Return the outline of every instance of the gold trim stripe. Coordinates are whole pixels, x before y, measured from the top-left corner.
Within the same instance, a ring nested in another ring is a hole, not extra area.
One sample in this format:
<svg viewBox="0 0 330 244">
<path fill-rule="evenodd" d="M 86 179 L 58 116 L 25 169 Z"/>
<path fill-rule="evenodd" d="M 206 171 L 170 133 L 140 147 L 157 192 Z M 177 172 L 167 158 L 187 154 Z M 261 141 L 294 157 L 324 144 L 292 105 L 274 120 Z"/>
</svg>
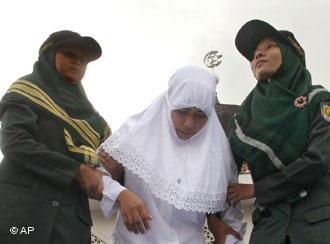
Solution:
<svg viewBox="0 0 330 244">
<path fill-rule="evenodd" d="M 100 137 L 98 133 L 89 125 L 87 121 L 83 120 L 73 119 L 60 107 L 42 90 L 38 87 L 30 82 L 23 80 L 18 80 L 10 87 L 7 93 L 14 92 L 18 93 L 26 97 L 32 101 L 38 104 L 50 112 L 63 120 L 69 124 L 95 149 L 97 148 L 100 142 Z"/>
<path fill-rule="evenodd" d="M 98 158 L 94 149 L 84 145 L 82 145 L 79 147 L 78 147 L 75 145 L 74 144 L 71 136 L 67 130 L 65 128 L 64 130 L 64 134 L 65 140 L 68 146 L 68 150 L 72 152 L 77 153 L 84 155 L 84 162 L 91 165 L 97 165 L 98 163 Z"/>
<path fill-rule="evenodd" d="M 74 119 L 72 118 L 59 106 L 49 97 L 47 93 L 46 93 L 41 89 L 37 86 L 30 82 L 25 80 L 19 80 L 16 82 L 21 83 L 22 83 L 35 89 L 38 90 L 49 103 L 54 106 L 54 108 L 64 115 L 77 123 L 83 123 L 84 125 L 80 125 L 84 130 L 90 130 L 90 133 L 94 134 L 95 138 L 94 137 L 95 141 L 99 141 L 100 139 L 99 133 L 94 130 L 89 124 L 87 121 L 83 120 Z M 85 126 L 89 128 L 84 128 L 84 126 L 85 124 Z"/>
</svg>

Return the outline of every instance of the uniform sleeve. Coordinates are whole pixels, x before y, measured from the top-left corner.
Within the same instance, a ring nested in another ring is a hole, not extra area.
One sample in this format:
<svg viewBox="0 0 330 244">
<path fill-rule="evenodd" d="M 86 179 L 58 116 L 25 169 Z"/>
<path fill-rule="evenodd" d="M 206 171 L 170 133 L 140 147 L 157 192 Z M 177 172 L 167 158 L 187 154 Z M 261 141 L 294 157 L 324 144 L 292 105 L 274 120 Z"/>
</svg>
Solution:
<svg viewBox="0 0 330 244">
<path fill-rule="evenodd" d="M 306 144 L 306 150 L 295 161 L 291 163 L 280 172 L 269 176 L 255 183 L 254 187 L 257 201 L 259 205 L 266 205 L 281 200 L 285 199 L 288 201 L 295 201 L 304 197 L 308 194 L 308 188 L 317 180 L 321 177 L 327 174 L 330 167 L 330 123 L 323 118 L 321 112 L 318 112 L 311 124 Z"/>
<path fill-rule="evenodd" d="M 35 140 L 34 136 L 38 130 L 38 116 L 29 105 L 17 102 L 1 102 L 1 149 L 3 154 L 9 163 L 14 163 L 35 175 L 39 176 L 53 183 L 62 187 L 68 187 L 70 184 L 80 165 L 80 163 L 62 154 L 49 150 L 45 144 L 40 143 Z"/>
</svg>

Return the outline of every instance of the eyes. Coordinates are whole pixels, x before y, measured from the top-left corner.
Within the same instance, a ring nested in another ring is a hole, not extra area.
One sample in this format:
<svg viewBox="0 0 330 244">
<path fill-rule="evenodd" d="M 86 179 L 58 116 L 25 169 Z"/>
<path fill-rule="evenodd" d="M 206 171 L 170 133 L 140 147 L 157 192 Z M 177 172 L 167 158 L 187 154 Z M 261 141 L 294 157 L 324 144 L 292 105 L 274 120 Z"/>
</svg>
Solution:
<svg viewBox="0 0 330 244">
<path fill-rule="evenodd" d="M 278 47 L 277 43 L 273 42 L 274 43 L 269 43 L 266 48 L 269 49 L 276 47 Z"/>
<path fill-rule="evenodd" d="M 254 50 L 254 54 L 253 57 L 255 58 L 257 54 L 270 50 L 274 48 L 279 48 L 278 44 L 276 42 L 272 41 L 268 42 L 260 42 L 255 51 Z"/>
<path fill-rule="evenodd" d="M 63 50 L 64 49 L 58 51 L 67 57 L 71 59 L 79 60 L 81 64 L 82 63 L 84 64 L 88 63 L 88 57 L 80 52 L 73 50 L 68 49 L 68 50 L 65 49 Z"/>
<path fill-rule="evenodd" d="M 182 109 L 174 110 L 178 115 L 183 116 L 193 115 L 194 117 L 202 119 L 207 119 L 207 116 L 202 110 L 193 108 L 186 108 Z"/>
</svg>

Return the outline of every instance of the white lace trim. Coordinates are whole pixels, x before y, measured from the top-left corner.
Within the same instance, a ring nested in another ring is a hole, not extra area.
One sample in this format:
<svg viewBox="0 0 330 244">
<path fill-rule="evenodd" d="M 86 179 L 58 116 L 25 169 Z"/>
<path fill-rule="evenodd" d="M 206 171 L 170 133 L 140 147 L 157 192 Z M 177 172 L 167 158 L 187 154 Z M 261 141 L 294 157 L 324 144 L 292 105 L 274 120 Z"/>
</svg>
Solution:
<svg viewBox="0 0 330 244">
<path fill-rule="evenodd" d="M 106 142 L 100 146 L 112 157 L 134 173 L 138 175 L 147 183 L 152 193 L 157 197 L 173 205 L 178 209 L 183 209 L 187 211 L 195 211 L 207 213 L 212 213 L 221 211 L 224 207 L 227 195 L 226 191 L 220 191 L 216 193 L 212 193 L 195 190 L 196 191 L 185 191 L 178 186 L 179 183 L 170 182 L 154 172 L 148 164 L 142 155 L 133 148 L 128 145 L 123 143 L 118 140 L 116 135 L 112 135 Z"/>
</svg>

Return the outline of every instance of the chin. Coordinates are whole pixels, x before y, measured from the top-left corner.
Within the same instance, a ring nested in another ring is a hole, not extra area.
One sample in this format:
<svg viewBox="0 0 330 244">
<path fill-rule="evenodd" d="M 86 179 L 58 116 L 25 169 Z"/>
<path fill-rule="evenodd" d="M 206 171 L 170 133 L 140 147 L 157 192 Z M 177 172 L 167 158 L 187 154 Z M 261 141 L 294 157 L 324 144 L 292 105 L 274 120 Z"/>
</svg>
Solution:
<svg viewBox="0 0 330 244">
<path fill-rule="evenodd" d="M 187 140 L 191 138 L 191 136 L 187 137 L 184 137 L 180 136 L 179 139 L 183 140 Z"/>
<path fill-rule="evenodd" d="M 264 73 L 260 74 L 259 73 L 257 77 L 256 75 L 256 79 L 259 81 L 266 80 L 272 77 L 271 76 L 271 75 Z"/>
<path fill-rule="evenodd" d="M 181 135 L 177 134 L 178 138 L 182 140 L 186 140 L 190 139 L 193 135 L 185 135 L 179 134 Z"/>
<path fill-rule="evenodd" d="M 69 79 L 67 79 L 70 84 L 72 85 L 76 85 L 80 84 L 81 80 L 73 79 L 67 78 Z"/>
</svg>

